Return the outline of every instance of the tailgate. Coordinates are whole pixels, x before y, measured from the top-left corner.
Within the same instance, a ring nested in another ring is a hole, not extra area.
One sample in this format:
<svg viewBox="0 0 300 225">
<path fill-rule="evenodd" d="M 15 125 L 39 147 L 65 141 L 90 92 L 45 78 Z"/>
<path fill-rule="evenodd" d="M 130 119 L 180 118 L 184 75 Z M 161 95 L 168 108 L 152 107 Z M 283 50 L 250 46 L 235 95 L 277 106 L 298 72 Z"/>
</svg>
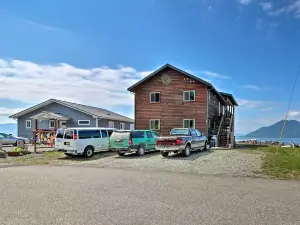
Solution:
<svg viewBox="0 0 300 225">
<path fill-rule="evenodd" d="M 161 137 L 157 138 L 158 144 L 158 145 L 167 146 L 172 146 L 176 144 L 177 137 L 171 136 L 167 137 Z"/>
<path fill-rule="evenodd" d="M 114 131 L 110 137 L 110 147 L 113 148 L 128 148 L 129 146 L 129 132 L 115 131 L 115 133 Z"/>
</svg>

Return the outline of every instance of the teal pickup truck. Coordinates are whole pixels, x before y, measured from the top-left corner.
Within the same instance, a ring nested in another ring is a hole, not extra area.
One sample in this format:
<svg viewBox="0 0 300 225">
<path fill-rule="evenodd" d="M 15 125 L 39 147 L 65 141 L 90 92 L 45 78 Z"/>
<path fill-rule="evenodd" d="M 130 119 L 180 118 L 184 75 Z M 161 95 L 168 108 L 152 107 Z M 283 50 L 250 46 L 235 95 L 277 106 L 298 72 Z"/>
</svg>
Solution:
<svg viewBox="0 0 300 225">
<path fill-rule="evenodd" d="M 139 156 L 141 156 L 150 151 L 155 151 L 156 141 L 156 140 L 159 136 L 160 135 L 156 132 L 152 130 L 116 130 L 118 131 L 114 131 L 110 137 L 109 148 L 109 150 L 114 151 L 120 156 L 124 156 L 126 152 L 127 153 L 131 153 L 134 152 Z"/>
</svg>

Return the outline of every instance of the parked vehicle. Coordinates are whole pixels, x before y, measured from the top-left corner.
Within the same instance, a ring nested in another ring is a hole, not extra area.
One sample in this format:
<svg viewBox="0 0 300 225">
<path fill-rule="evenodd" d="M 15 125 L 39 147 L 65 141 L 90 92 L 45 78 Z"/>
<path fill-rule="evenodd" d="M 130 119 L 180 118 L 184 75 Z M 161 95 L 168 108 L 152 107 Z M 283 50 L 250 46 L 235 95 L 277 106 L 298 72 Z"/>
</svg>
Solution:
<svg viewBox="0 0 300 225">
<path fill-rule="evenodd" d="M 11 134 L 0 133 L 0 142 L 4 145 L 12 145 L 17 146 L 17 141 L 21 140 L 25 143 L 23 144 L 29 144 L 30 142 L 31 141 L 27 138 L 21 137 L 16 137 Z"/>
<path fill-rule="evenodd" d="M 116 128 L 69 128 L 65 129 L 61 129 L 57 130 L 55 141 L 55 149 L 58 151 L 63 152 L 67 155 L 83 155 L 88 158 L 93 156 L 95 152 L 106 151 L 108 150 L 109 142 L 109 138 L 115 129 Z"/>
<path fill-rule="evenodd" d="M 200 130 L 189 128 L 176 128 L 171 130 L 170 135 L 171 136 L 160 137 L 157 139 L 156 144 L 156 150 L 159 150 L 161 154 L 164 158 L 168 156 L 170 152 L 178 153 L 182 153 L 183 156 L 187 157 L 189 156 L 191 151 L 196 150 L 206 150 L 207 140 L 206 136 L 199 131 Z"/>
<path fill-rule="evenodd" d="M 109 149 L 112 151 L 116 151 L 119 156 L 124 156 L 126 152 L 127 153 L 130 153 L 135 152 L 138 156 L 142 156 L 143 155 L 147 152 L 155 150 L 156 140 L 159 135 L 157 132 L 150 130 L 131 130 L 133 131 L 125 130 L 118 130 L 113 132 L 110 138 L 110 145 Z"/>
</svg>

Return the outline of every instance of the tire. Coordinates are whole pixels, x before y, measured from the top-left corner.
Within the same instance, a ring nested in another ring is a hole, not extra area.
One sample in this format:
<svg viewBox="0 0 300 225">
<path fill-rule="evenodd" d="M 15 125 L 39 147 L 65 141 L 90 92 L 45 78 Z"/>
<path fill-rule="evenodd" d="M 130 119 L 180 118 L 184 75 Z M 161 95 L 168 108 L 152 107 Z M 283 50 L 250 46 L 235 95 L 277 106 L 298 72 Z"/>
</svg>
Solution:
<svg viewBox="0 0 300 225">
<path fill-rule="evenodd" d="M 117 150 L 117 154 L 120 156 L 124 156 L 126 154 L 118 151 Z"/>
<path fill-rule="evenodd" d="M 94 154 L 94 148 L 90 146 L 89 146 L 85 148 L 84 153 L 84 155 L 83 153 L 84 157 L 89 158 L 93 156 Z"/>
<path fill-rule="evenodd" d="M 138 151 L 137 149 L 136 153 L 138 156 L 142 156 L 145 155 L 145 150 L 144 146 L 140 145 L 142 146 L 139 146 Z"/>
<path fill-rule="evenodd" d="M 207 151 L 208 150 L 207 147 L 207 141 L 205 141 L 205 145 L 203 149 L 203 151 Z"/>
<path fill-rule="evenodd" d="M 176 154 L 180 151 L 173 151 L 174 154 Z"/>
<path fill-rule="evenodd" d="M 189 144 L 187 144 L 183 152 L 182 153 L 183 156 L 185 157 L 189 157 L 191 152 L 191 148 Z"/>
<path fill-rule="evenodd" d="M 73 155 L 69 153 L 63 153 L 67 156 L 68 156 L 72 157 Z"/>
<path fill-rule="evenodd" d="M 163 157 L 168 157 L 169 153 L 170 152 L 164 152 L 162 151 L 160 152 Z"/>
</svg>

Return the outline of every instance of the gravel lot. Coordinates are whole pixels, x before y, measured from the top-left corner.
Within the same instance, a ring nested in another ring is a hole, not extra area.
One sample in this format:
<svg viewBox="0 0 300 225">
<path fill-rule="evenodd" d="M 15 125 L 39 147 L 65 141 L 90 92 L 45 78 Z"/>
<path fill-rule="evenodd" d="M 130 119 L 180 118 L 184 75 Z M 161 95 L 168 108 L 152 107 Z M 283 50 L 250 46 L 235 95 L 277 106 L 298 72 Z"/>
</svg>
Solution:
<svg viewBox="0 0 300 225">
<path fill-rule="evenodd" d="M 238 176 L 259 176 L 261 163 L 261 155 L 257 154 L 252 154 L 246 153 L 240 150 L 210 150 L 205 152 L 194 152 L 190 157 L 186 158 L 183 157 L 178 154 L 171 155 L 166 158 L 162 157 L 159 152 L 155 152 L 149 153 L 143 157 L 139 157 L 133 154 L 122 157 L 114 155 L 99 159 L 80 163 L 88 166 L 94 166 L 104 168 L 120 168 L 138 170 L 166 171 L 171 172 L 179 172 L 199 174 L 221 175 Z"/>
</svg>

